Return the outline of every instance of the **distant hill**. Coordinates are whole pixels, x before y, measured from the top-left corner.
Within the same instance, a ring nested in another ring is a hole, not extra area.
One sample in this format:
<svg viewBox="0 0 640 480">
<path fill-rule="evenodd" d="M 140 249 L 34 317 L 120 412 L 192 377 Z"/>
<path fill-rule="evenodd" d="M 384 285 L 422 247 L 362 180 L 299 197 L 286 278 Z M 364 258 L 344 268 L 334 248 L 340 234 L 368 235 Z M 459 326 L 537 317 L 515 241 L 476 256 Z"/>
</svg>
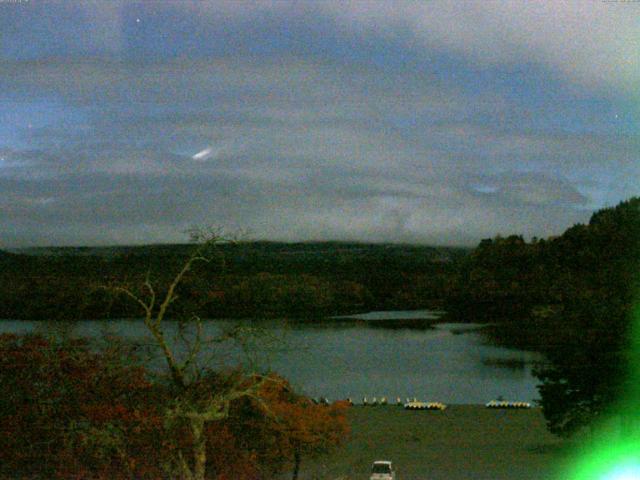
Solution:
<svg viewBox="0 0 640 480">
<path fill-rule="evenodd" d="M 314 316 L 348 313 L 372 309 L 439 308 L 459 259 L 466 257 L 472 249 L 463 248 L 392 244 L 373 244 L 346 242 L 306 242 L 292 243 L 257 241 L 235 244 L 220 244 L 221 258 L 210 264 L 202 265 L 182 287 L 184 299 L 196 302 L 202 315 L 234 317 Z M 158 286 L 165 285 L 182 266 L 185 258 L 195 247 L 191 244 L 159 244 L 136 246 L 74 247 L 50 247 L 15 249 L 14 254 L 0 255 L 0 318 L 59 319 L 86 318 L 121 318 L 139 315 L 137 308 L 122 298 L 107 298 L 103 286 L 109 284 L 141 285 L 148 273 Z"/>
<path fill-rule="evenodd" d="M 333 255 L 337 253 L 356 255 L 372 254 L 385 252 L 400 256 L 410 256 L 416 254 L 427 255 L 431 260 L 441 262 L 448 262 L 468 254 L 473 248 L 401 244 L 390 244 L 347 242 L 330 241 L 320 242 L 286 242 L 255 241 L 243 243 L 243 246 L 253 251 L 269 255 L 301 256 L 306 255 Z M 126 246 L 73 246 L 28 247 L 11 249 L 12 253 L 35 256 L 93 256 L 107 258 L 126 255 L 152 256 L 183 255 L 190 251 L 192 244 L 182 243 L 180 244 L 157 244 Z M 223 250 L 230 247 L 221 246 Z"/>
</svg>

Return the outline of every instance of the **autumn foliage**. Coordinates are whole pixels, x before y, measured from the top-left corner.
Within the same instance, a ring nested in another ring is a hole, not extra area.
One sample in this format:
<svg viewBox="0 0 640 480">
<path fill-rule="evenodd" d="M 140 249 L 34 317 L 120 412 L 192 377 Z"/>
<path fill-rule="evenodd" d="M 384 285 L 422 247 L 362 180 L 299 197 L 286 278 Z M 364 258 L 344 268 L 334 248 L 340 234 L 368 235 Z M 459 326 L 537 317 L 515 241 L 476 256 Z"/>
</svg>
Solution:
<svg viewBox="0 0 640 480">
<path fill-rule="evenodd" d="M 5 334 L 0 336 L 0 420 L 0 478 L 93 479 L 155 479 L 173 477 L 170 470 L 178 452 L 189 451 L 189 429 L 167 421 L 166 410 L 172 399 L 171 390 L 165 383 L 150 381 L 144 367 L 134 362 L 127 351 L 116 347 L 98 350 L 83 340 L 56 341 L 35 335 L 22 336 Z M 241 399 L 233 403 L 227 419 L 207 425 L 207 477 L 218 480 L 229 479 L 243 480 L 271 478 L 274 473 L 293 470 L 302 457 L 316 455 L 339 445 L 348 432 L 344 405 L 316 406 L 304 397 L 295 394 L 284 379 L 272 375 L 255 397 Z M 217 374 L 202 378 L 200 388 L 218 389 L 225 375 Z"/>
<path fill-rule="evenodd" d="M 329 406 L 315 404 L 308 398 L 295 393 L 284 379 L 274 376 L 273 381 L 264 383 L 260 393 L 260 400 L 245 399 L 234 406 L 227 425 L 231 436 L 242 445 L 246 446 L 253 456 L 250 460 L 253 464 L 262 466 L 258 478 L 270 478 L 276 472 L 291 469 L 296 471 L 303 457 L 313 457 L 330 451 L 347 439 L 349 432 L 349 427 L 346 416 L 348 406 L 346 402 L 337 402 Z M 243 478 L 236 475 L 227 478 Z"/>
<path fill-rule="evenodd" d="M 158 444 L 156 433 L 161 426 L 161 413 L 152 401 L 153 386 L 146 380 L 144 369 L 126 363 L 120 351 L 110 350 L 99 353 L 92 352 L 86 342 L 78 340 L 61 343 L 52 341 L 39 336 L 20 336 L 4 334 L 0 336 L 0 385 L 3 395 L 0 399 L 0 455 L 3 475 L 14 478 L 18 473 L 26 477 L 59 478 L 110 478 L 114 477 L 157 478 L 161 472 L 157 460 Z"/>
</svg>

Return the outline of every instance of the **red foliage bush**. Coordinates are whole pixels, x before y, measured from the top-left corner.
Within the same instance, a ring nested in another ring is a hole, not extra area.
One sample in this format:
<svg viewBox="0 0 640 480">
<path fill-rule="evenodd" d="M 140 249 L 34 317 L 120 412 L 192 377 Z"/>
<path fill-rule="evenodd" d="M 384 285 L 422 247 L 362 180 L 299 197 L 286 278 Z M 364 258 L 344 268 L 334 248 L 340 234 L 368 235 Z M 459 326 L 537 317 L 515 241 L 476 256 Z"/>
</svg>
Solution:
<svg viewBox="0 0 640 480">
<path fill-rule="evenodd" d="M 166 386 L 149 382 L 145 369 L 119 348 L 96 351 L 85 340 L 55 341 L 36 335 L 21 336 L 5 334 L 0 336 L 0 444 L 0 478 L 59 479 L 157 479 L 173 477 L 170 466 L 180 453 L 190 462 L 190 432 L 183 424 L 167 424 L 165 416 L 166 407 L 174 398 Z M 299 462 L 301 457 L 322 453 L 341 443 L 348 433 L 344 405 L 315 405 L 304 397 L 294 394 L 285 380 L 274 376 L 263 384 L 257 396 L 234 401 L 227 420 L 207 424 L 207 477 L 218 480 L 248 480 L 267 479 Z M 226 376 L 212 373 L 195 386 L 198 395 L 209 395 L 223 387 Z M 257 382 L 256 378 L 247 378 L 246 383 Z"/>
<path fill-rule="evenodd" d="M 86 341 L 76 340 L 62 343 L 31 335 L 22 337 L 5 334 L 0 336 L 0 389 L 5 393 L 0 400 L 0 458 L 2 475 L 14 478 L 18 474 L 33 478 L 154 478 L 160 476 L 157 433 L 162 426 L 161 411 L 151 402 L 153 386 L 146 380 L 144 369 L 129 362 L 126 357 L 115 351 L 93 352 Z"/>
</svg>

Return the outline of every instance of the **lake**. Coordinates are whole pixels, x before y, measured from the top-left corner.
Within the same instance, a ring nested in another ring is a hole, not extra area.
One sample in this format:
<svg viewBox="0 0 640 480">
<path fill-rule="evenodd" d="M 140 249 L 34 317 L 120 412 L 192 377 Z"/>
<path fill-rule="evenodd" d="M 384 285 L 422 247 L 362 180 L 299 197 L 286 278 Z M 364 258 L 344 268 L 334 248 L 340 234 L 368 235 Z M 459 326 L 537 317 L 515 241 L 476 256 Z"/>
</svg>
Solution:
<svg viewBox="0 0 640 480">
<path fill-rule="evenodd" d="M 423 310 L 408 312 L 374 312 L 360 316 L 316 323 L 260 322 L 261 327 L 248 336 L 249 357 L 243 356 L 237 347 L 215 345 L 217 355 L 201 355 L 202 360 L 213 366 L 221 365 L 230 358 L 252 362 L 263 367 L 267 366 L 288 378 L 297 389 L 313 397 L 327 396 L 331 400 L 350 397 L 359 402 L 364 397 L 410 398 L 460 404 L 484 403 L 499 396 L 516 401 L 531 401 L 537 398 L 536 381 L 531 372 L 532 362 L 541 359 L 536 353 L 507 349 L 489 344 L 476 325 L 437 323 L 437 312 Z M 141 320 L 77 321 L 72 329 L 73 335 L 98 338 L 105 334 L 118 336 L 143 344 L 147 342 L 145 327 Z M 4 320 L 0 324 L 0 332 L 19 333 L 57 329 L 52 323 Z M 239 323 L 226 320 L 204 321 L 205 336 L 213 336 Z M 421 328 L 384 328 L 390 321 L 425 320 Z M 166 331 L 178 331 L 176 323 L 167 322 Z M 151 363 L 162 365 L 157 358 Z"/>
</svg>

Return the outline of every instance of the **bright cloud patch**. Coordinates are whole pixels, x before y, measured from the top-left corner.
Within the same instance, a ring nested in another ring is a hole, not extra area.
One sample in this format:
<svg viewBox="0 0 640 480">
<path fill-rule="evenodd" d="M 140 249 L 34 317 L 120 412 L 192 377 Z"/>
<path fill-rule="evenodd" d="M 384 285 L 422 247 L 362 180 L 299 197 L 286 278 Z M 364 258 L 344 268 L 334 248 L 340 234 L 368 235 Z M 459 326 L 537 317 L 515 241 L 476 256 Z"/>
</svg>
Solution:
<svg viewBox="0 0 640 480">
<path fill-rule="evenodd" d="M 195 154 L 191 157 L 194 160 L 203 161 L 208 159 L 212 157 L 213 155 L 213 149 L 210 147 L 208 147 L 203 150 Z"/>
</svg>

